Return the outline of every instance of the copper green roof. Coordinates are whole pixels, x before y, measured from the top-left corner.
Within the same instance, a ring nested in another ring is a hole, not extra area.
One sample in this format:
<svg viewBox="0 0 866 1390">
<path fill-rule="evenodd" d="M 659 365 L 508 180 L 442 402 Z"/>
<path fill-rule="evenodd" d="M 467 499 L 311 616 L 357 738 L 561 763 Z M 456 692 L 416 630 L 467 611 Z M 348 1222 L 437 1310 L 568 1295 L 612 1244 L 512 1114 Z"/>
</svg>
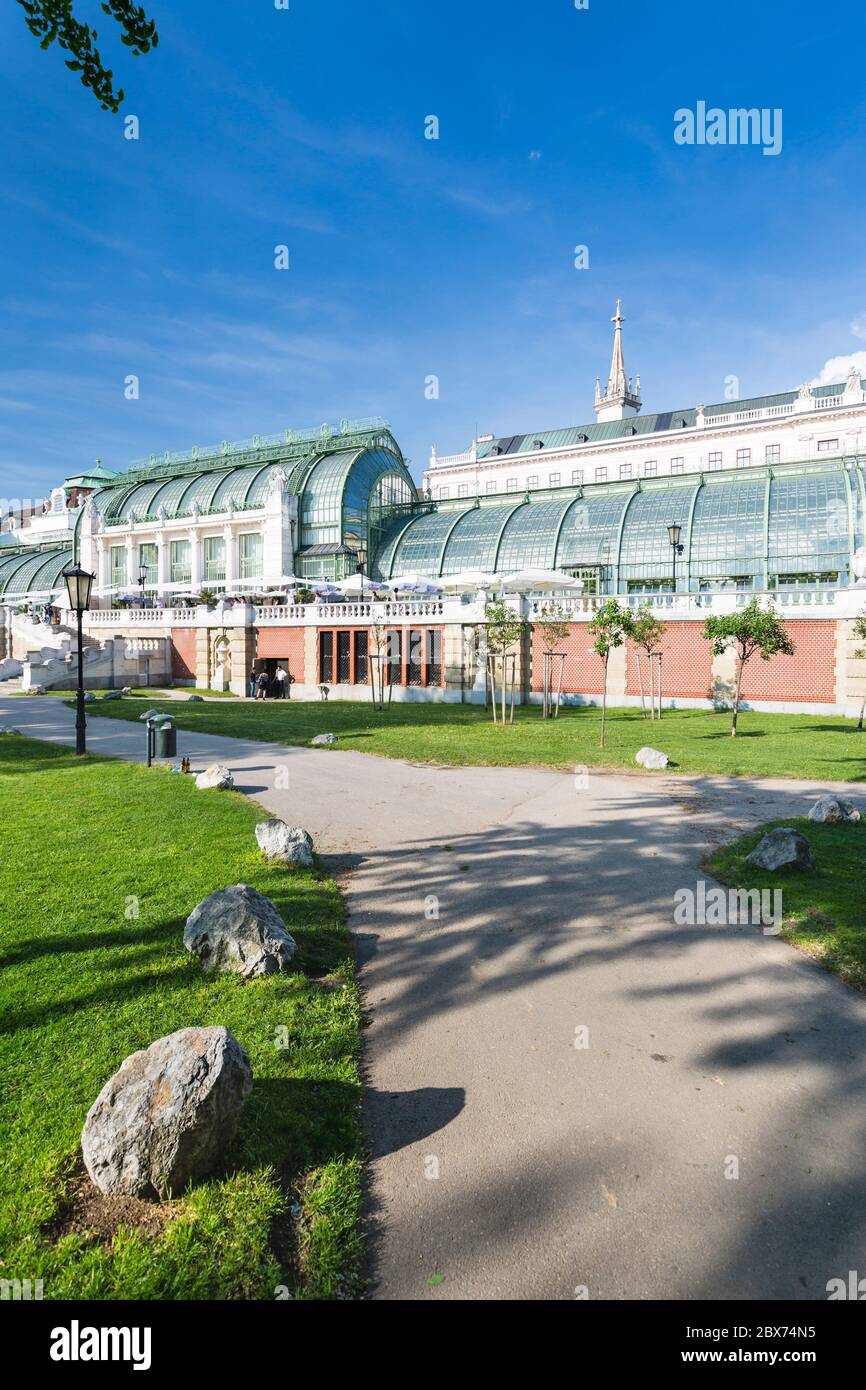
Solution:
<svg viewBox="0 0 866 1390">
<path fill-rule="evenodd" d="M 478 459 L 506 458 L 516 454 L 529 453 L 635 437 L 647 436 L 696 426 L 696 408 L 690 407 L 683 409 L 586 424 L 557 430 L 546 430 L 490 439 L 477 444 Z M 705 418 L 710 422 L 738 412 L 769 409 L 794 403 L 799 395 L 795 390 L 778 394 L 714 404 L 704 407 Z M 841 394 L 845 384 L 832 385 L 811 388 L 813 396 L 820 398 Z"/>
</svg>

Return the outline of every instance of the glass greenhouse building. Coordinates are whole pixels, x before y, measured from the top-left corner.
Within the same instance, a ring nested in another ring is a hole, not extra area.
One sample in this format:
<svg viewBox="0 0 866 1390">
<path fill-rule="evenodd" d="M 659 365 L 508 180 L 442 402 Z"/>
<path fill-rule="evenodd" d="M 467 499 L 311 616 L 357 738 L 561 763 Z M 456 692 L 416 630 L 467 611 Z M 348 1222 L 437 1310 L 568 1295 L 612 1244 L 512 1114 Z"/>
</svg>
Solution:
<svg viewBox="0 0 866 1390">
<path fill-rule="evenodd" d="M 757 467 L 727 473 L 534 491 L 504 499 L 502 495 L 452 503 L 424 504 L 392 522 L 374 559 L 373 574 L 384 580 L 417 571 L 437 578 L 469 568 L 504 574 L 527 568 L 557 569 L 583 578 L 587 593 L 623 593 L 672 589 L 672 552 L 667 526 L 679 525 L 684 553 L 677 561 L 677 589 L 696 592 L 720 589 L 764 589 L 818 584 L 847 585 L 853 551 L 865 543 L 866 458 L 812 464 Z"/>
</svg>

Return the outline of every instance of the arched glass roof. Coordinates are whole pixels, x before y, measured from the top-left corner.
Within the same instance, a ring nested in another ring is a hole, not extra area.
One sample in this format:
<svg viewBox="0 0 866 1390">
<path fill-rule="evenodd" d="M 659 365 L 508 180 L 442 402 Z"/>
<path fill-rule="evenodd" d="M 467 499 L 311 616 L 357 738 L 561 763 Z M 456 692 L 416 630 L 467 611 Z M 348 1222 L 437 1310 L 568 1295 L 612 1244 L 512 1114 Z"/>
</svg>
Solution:
<svg viewBox="0 0 866 1390">
<path fill-rule="evenodd" d="M 378 484 L 387 476 L 402 484 L 402 503 L 409 504 L 417 499 L 417 492 L 408 471 L 400 459 L 387 448 L 369 448 L 344 450 L 323 456 L 309 471 L 302 485 L 300 500 L 300 547 L 324 544 L 354 543 L 360 548 L 366 543 L 371 499 L 378 496 Z"/>
<path fill-rule="evenodd" d="M 198 473 L 189 471 L 177 476 L 145 481 L 133 486 L 122 486 L 103 489 L 94 494 L 94 503 L 107 524 L 123 524 L 130 512 L 137 521 L 156 521 L 161 508 L 168 520 L 190 516 L 196 506 L 202 515 L 263 506 L 274 462 L 221 470 L 212 469 Z"/>
<path fill-rule="evenodd" d="M 601 493 L 591 493 L 574 501 L 561 526 L 555 561 L 558 569 L 583 567 L 608 566 L 616 562 L 619 530 L 623 514 L 632 494 L 628 489 Z"/>
<path fill-rule="evenodd" d="M 50 593 L 59 587 L 63 572 L 72 562 L 72 553 L 70 548 L 58 548 L 53 550 L 24 551 L 0 559 L 0 594 L 3 598 Z"/>
<path fill-rule="evenodd" d="M 850 546 L 865 543 L 863 493 L 866 488 L 858 469 L 830 464 L 787 474 L 769 468 L 710 477 L 694 474 L 679 481 L 651 480 L 638 485 L 603 485 L 576 492 L 564 489 L 533 499 L 442 507 L 397 520 L 388 531 L 379 556 L 374 558 L 374 572 L 386 577 L 417 571 L 435 576 L 476 569 L 506 574 L 526 567 L 599 570 L 600 590 L 625 591 L 646 581 L 664 586 L 672 576 L 673 562 L 667 527 L 678 523 L 685 552 L 677 560 L 678 585 L 698 589 L 717 580 L 744 581 L 759 587 L 800 574 L 843 575 L 848 570 Z"/>
<path fill-rule="evenodd" d="M 672 553 L 667 527 L 671 523 L 679 524 L 682 529 L 681 543 L 688 545 L 688 526 L 692 503 L 699 481 L 696 477 L 689 486 L 673 487 L 665 486 L 636 492 L 632 498 L 625 515 L 620 552 L 620 578 L 625 580 L 657 577 L 672 571 Z"/>
<path fill-rule="evenodd" d="M 445 575 L 452 574 L 468 568 L 476 568 L 491 572 L 495 565 L 497 550 L 503 529 L 513 515 L 518 514 L 525 504 L 513 501 L 504 505 L 478 507 L 462 515 L 448 538 L 441 572 Z"/>
</svg>

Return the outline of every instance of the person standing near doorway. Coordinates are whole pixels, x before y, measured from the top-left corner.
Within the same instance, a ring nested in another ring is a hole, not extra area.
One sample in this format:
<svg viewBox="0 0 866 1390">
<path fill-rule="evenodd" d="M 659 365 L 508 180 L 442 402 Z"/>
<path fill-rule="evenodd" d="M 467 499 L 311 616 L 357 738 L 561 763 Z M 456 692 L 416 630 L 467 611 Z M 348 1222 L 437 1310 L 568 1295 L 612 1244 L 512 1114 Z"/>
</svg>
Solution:
<svg viewBox="0 0 866 1390">
<path fill-rule="evenodd" d="M 250 699 L 254 699 L 256 695 L 258 673 L 254 665 L 249 672 L 248 683 L 248 695 Z"/>
<path fill-rule="evenodd" d="M 268 693 L 269 679 L 268 674 L 266 670 L 262 670 L 257 676 L 256 689 L 256 698 L 263 700 L 267 698 Z"/>
<path fill-rule="evenodd" d="M 275 698 L 280 699 L 285 699 L 287 685 L 288 673 L 280 662 L 276 668 L 274 676 L 275 684 Z"/>
</svg>

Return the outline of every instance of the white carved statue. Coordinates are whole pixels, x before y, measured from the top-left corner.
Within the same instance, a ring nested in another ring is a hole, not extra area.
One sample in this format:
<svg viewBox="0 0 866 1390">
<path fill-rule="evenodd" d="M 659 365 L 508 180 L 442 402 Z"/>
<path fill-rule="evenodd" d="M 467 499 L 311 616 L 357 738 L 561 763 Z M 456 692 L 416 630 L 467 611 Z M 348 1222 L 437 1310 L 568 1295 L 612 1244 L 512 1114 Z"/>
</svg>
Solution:
<svg viewBox="0 0 866 1390">
<path fill-rule="evenodd" d="M 856 582 L 856 586 L 866 585 L 866 547 L 860 546 L 854 553 L 852 557 L 851 566 Z"/>
</svg>

